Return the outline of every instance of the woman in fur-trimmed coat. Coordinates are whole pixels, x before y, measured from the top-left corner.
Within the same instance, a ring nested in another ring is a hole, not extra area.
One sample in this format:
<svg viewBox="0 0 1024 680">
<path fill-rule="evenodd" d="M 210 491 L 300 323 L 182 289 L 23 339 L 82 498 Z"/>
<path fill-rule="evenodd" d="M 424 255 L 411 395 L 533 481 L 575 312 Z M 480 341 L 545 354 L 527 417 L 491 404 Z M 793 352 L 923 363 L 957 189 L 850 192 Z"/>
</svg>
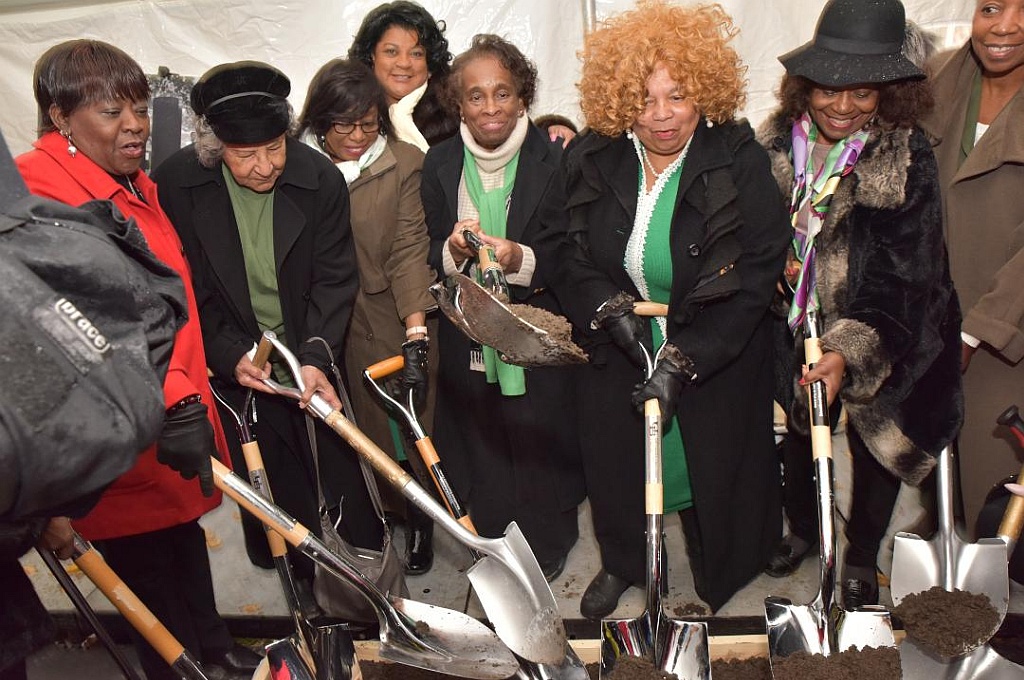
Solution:
<svg viewBox="0 0 1024 680">
<path fill-rule="evenodd" d="M 794 172 L 794 138 L 806 144 L 807 192 L 829 191 L 813 179 L 823 174 L 840 178 L 824 211 L 819 213 L 820 229 L 813 238 L 817 294 L 824 356 L 808 379 L 824 379 L 830 403 L 847 408 L 847 434 L 853 461 L 853 504 L 846 532 L 850 545 L 844 560 L 842 588 L 846 608 L 877 602 L 876 559 L 902 482 L 919 485 L 933 468 L 936 454 L 953 439 L 962 419 L 962 394 L 959 373 L 959 307 L 949 274 L 942 229 L 940 194 L 935 160 L 925 135 L 913 124 L 930 99 L 924 84 L 908 78 L 898 82 L 820 85 L 791 71 L 788 63 L 779 110 L 763 125 L 758 137 L 771 159 L 773 173 L 793 215 L 794 240 L 776 308 L 782 311 L 778 364 L 787 366 L 791 379 L 780 381 L 789 422 L 786 445 L 786 508 L 791 530 L 766 570 L 777 577 L 791 573 L 817 542 L 817 515 L 808 435 L 806 390 L 800 385 L 804 331 L 797 314 L 790 314 L 806 254 L 799 251 L 810 220 L 808 202 L 800 200 Z"/>
</svg>

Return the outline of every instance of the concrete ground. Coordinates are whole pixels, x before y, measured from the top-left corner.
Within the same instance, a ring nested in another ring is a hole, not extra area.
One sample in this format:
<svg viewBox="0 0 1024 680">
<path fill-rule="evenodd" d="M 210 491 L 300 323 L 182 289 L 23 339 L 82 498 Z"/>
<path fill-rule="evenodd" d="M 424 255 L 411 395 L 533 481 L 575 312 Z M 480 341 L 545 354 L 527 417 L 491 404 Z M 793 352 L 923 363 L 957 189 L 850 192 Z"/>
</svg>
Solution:
<svg viewBox="0 0 1024 680">
<path fill-rule="evenodd" d="M 253 567 L 245 557 L 238 506 L 226 499 L 222 506 L 204 517 L 219 609 L 239 638 L 274 638 L 286 636 L 292 628 L 276 572 Z M 818 564 L 810 558 L 790 578 L 776 579 L 761 574 L 735 596 L 708 622 L 711 634 L 764 634 L 764 598 L 769 595 L 786 597 L 799 604 L 809 602 L 817 592 Z M 483 617 L 482 610 L 463 572 L 472 562 L 467 549 L 440 530 L 435 533 L 435 564 L 427 575 L 408 577 L 410 598 Z M 579 510 L 580 539 L 569 555 L 565 572 L 550 585 L 571 638 L 585 639 L 597 638 L 599 624 L 581 619 L 578 600 L 601 563 L 591 527 L 588 504 L 584 503 Z M 101 645 L 56 644 L 41 651 L 30 660 L 29 680 L 112 679 L 122 677 Z M 678 516 L 665 517 L 669 591 L 665 601 L 666 611 L 698 615 L 707 610 L 694 591 Z M 46 606 L 63 622 L 74 621 L 73 606 L 37 555 L 32 552 L 22 560 Z M 115 627 L 123 625 L 112 606 L 73 564 L 65 563 L 73 579 L 102 618 Z M 836 489 L 840 538 L 842 542 L 842 508 L 848 504 L 848 467 L 844 462 L 842 438 L 836 437 Z M 643 591 L 632 587 L 622 598 L 614 617 L 637 617 L 644 609 Z M 918 499 L 912 493 L 902 501 L 894 523 L 906 528 L 921 521 Z M 1012 609 L 1024 614 L 1024 593 L 1016 592 Z M 892 556 L 885 554 L 879 559 L 885 572 Z M 400 528 L 395 536 L 400 551 L 405 538 Z M 887 588 L 882 589 L 882 604 L 891 605 Z M 122 646 L 133 659 L 130 646 Z"/>
</svg>

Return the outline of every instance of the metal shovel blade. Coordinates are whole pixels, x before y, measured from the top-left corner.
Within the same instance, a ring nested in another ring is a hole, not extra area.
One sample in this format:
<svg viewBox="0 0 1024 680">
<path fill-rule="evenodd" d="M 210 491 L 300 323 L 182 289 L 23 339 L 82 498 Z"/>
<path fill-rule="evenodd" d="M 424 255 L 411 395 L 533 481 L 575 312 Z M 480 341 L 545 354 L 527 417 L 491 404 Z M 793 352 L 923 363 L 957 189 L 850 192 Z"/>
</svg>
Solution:
<svg viewBox="0 0 1024 680">
<path fill-rule="evenodd" d="M 1024 668 L 999 655 L 991 646 L 985 644 L 966 655 L 952 660 L 942 659 L 917 645 L 914 640 L 908 637 L 900 644 L 900 654 L 904 680 L 1024 680 Z"/>
<path fill-rule="evenodd" d="M 266 646 L 266 658 L 269 669 L 269 676 L 271 680 L 317 680 L 317 677 L 300 651 L 298 643 L 292 638 L 288 637 L 274 642 Z M 352 676 L 338 676 L 343 678 Z"/>
<path fill-rule="evenodd" d="M 453 274 L 429 289 L 444 314 L 464 333 L 476 342 L 495 348 L 506 362 L 525 367 L 555 366 L 588 362 L 587 355 L 568 338 L 558 337 L 518 316 L 506 305 L 470 278 L 461 274 Z"/>
<path fill-rule="evenodd" d="M 826 610 L 819 601 L 806 605 L 794 605 L 789 599 L 771 596 L 765 599 L 766 623 L 771 659 L 784 658 L 796 652 L 803 652 L 828 656 L 847 649 L 875 648 L 895 645 L 890 615 L 883 606 L 866 606 L 854 611 L 847 611 L 834 604 Z"/>
<path fill-rule="evenodd" d="M 984 594 L 999 615 L 998 620 L 987 636 L 972 645 L 965 645 L 963 653 L 970 652 L 982 645 L 996 633 L 1006 614 L 1009 602 L 1009 584 L 1006 543 L 1001 538 L 985 538 L 972 545 L 962 540 L 953 517 L 952 507 L 953 491 L 951 450 L 947 446 L 940 455 L 936 469 L 936 490 L 939 528 L 931 540 L 925 540 L 915 534 L 900 532 L 895 539 L 890 591 L 894 603 L 899 605 L 906 596 L 938 586 L 950 592 L 957 589 L 974 594 Z"/>
</svg>

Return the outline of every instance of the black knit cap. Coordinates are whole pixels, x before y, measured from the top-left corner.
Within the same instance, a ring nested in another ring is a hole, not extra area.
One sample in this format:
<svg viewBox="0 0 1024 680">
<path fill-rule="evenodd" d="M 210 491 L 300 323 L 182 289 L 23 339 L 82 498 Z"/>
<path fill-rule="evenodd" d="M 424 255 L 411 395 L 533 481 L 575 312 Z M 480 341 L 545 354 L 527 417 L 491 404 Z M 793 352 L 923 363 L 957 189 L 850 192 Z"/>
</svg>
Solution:
<svg viewBox="0 0 1024 680">
<path fill-rule="evenodd" d="M 291 114 L 286 97 L 290 92 L 290 81 L 286 75 L 269 64 L 253 61 L 241 61 L 216 66 L 204 73 L 192 89 L 190 103 L 196 114 L 204 116 L 218 139 L 229 144 L 259 144 L 276 138 L 288 130 Z"/>
<path fill-rule="evenodd" d="M 841 87 L 857 84 L 878 84 L 907 79 L 923 79 L 925 74 L 902 54 L 902 47 L 905 37 L 905 10 L 900 0 L 830 0 L 823 8 L 812 41 L 778 58 L 788 73 L 794 76 L 801 76 L 819 85 L 830 87 Z"/>
</svg>

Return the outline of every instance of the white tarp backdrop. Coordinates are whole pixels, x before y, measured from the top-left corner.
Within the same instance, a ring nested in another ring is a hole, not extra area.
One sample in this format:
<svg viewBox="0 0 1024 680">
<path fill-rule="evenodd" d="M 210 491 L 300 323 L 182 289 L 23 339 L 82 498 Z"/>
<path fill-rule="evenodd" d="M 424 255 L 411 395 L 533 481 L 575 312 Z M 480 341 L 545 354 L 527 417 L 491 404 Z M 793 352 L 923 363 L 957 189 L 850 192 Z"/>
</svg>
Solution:
<svg viewBox="0 0 1024 680">
<path fill-rule="evenodd" d="M 31 75 L 34 62 L 45 49 L 63 40 L 82 37 L 100 39 L 119 46 L 136 59 L 147 73 L 155 73 L 160 65 L 182 75 L 197 76 L 217 63 L 249 59 L 270 62 L 291 76 L 293 87 L 291 100 L 297 112 L 301 107 L 309 79 L 323 62 L 345 54 L 363 15 L 380 0 L 0 0 L 0 126 L 15 155 L 28 149 L 35 136 L 36 115 L 31 90 Z M 585 22 L 583 0 L 420 0 L 436 18 L 445 20 L 452 52 L 458 54 L 479 31 L 497 33 L 517 44 L 537 65 L 542 80 L 532 114 L 559 112 L 579 120 L 575 86 L 580 71 L 576 52 L 582 44 Z M 774 105 L 774 91 L 782 71 L 775 57 L 809 39 L 824 0 L 721 0 L 741 30 L 736 46 L 749 68 L 748 103 L 744 114 L 757 124 Z M 942 41 L 960 42 L 974 6 L 973 0 L 905 0 L 909 17 L 922 25 L 939 28 Z M 597 20 L 634 6 L 633 0 L 597 0 Z"/>
</svg>

